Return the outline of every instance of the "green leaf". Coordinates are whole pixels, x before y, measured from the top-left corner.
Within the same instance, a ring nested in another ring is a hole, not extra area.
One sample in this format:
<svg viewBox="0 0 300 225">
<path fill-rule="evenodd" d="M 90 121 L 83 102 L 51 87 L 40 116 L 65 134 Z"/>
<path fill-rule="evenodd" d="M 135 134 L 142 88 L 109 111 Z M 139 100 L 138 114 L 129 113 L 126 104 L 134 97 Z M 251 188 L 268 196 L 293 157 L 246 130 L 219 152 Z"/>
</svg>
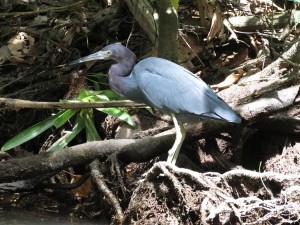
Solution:
<svg viewBox="0 0 300 225">
<path fill-rule="evenodd" d="M 84 109 L 79 111 L 78 109 L 69 109 L 67 110 L 63 110 L 56 114 L 36 124 L 31 127 L 26 129 L 9 140 L 2 146 L 2 151 L 6 151 L 22 144 L 34 138 L 40 134 L 54 125 L 57 129 L 63 125 L 73 117 L 76 113 L 80 112 L 76 120 L 74 127 L 70 133 L 62 137 L 51 146 L 50 149 L 51 151 L 63 148 L 84 128 L 86 129 L 87 141 L 101 140 L 94 123 L 93 110 L 91 109 Z M 93 91 L 82 89 L 76 101 L 86 102 L 105 101 L 105 102 L 115 100 L 122 100 L 125 99 L 112 90 L 97 91 Z M 126 122 L 131 126 L 135 126 L 135 123 L 130 116 L 124 109 L 120 108 L 102 108 L 97 110 L 101 111 L 107 114 L 118 118 Z M 73 101 L 63 100 L 66 102 L 75 102 Z"/>
<path fill-rule="evenodd" d="M 60 127 L 68 121 L 70 120 L 70 118 L 74 116 L 74 115 L 78 110 L 73 109 L 69 109 L 67 110 L 63 110 L 63 113 L 54 121 L 54 125 L 56 128 L 56 129 Z"/>
<path fill-rule="evenodd" d="M 111 99 L 111 101 L 114 100 L 124 100 L 124 99 L 123 97 L 119 95 L 115 92 L 112 90 L 104 90 L 103 89 L 102 94 L 108 97 L 110 101 Z"/>
<path fill-rule="evenodd" d="M 5 151 L 9 150 L 26 142 L 34 138 L 45 131 L 46 130 L 53 126 L 54 123 L 57 118 L 65 112 L 63 111 L 60 112 L 34 125 L 24 130 L 20 133 L 15 136 L 9 140 L 2 146 L 1 151 Z"/>
<path fill-rule="evenodd" d="M 170 0 L 172 7 L 174 7 L 176 11 L 178 10 L 179 2 L 179 0 Z"/>
<path fill-rule="evenodd" d="M 80 90 L 80 91 L 79 95 L 77 99 L 80 101 L 83 101 L 81 100 L 87 97 L 91 95 L 90 94 L 88 90 L 84 89 Z"/>
<path fill-rule="evenodd" d="M 127 112 L 120 108 L 97 108 L 96 110 L 100 111 L 107 114 L 120 119 L 120 120 L 124 121 L 130 125 L 134 127 L 135 126 L 135 122 L 134 121 L 131 117 Z"/>
<path fill-rule="evenodd" d="M 85 98 L 89 99 L 91 101 L 107 101 L 120 100 L 124 100 L 124 98 L 118 95 L 118 94 L 111 90 L 106 90 L 102 91 L 90 91 L 86 92 L 86 94 Z"/>
<path fill-rule="evenodd" d="M 83 89 L 80 92 L 78 99 L 78 101 L 92 101 L 90 102 L 97 101 L 108 101 L 119 100 L 123 100 L 125 99 L 112 90 L 94 91 Z"/>
<path fill-rule="evenodd" d="M 73 128 L 72 131 L 71 131 L 67 133 L 55 142 L 51 147 L 46 150 L 48 151 L 55 151 L 60 150 L 67 146 L 84 128 L 85 126 L 83 119 L 79 116 L 78 115 Z"/>
<path fill-rule="evenodd" d="M 85 109 L 80 112 L 80 116 L 81 116 L 85 124 L 86 131 L 86 135 L 87 141 L 94 141 L 101 140 L 101 139 L 98 133 L 94 123 L 93 116 L 93 110 L 89 109 Z"/>
<path fill-rule="evenodd" d="M 94 86 L 95 91 L 96 90 L 100 90 L 100 85 L 98 84 L 101 84 L 105 86 L 109 86 L 107 79 L 107 76 L 109 75 L 100 72 L 99 73 L 95 73 L 89 74 L 86 75 L 88 80 L 92 82 Z"/>
<path fill-rule="evenodd" d="M 146 106 L 145 109 L 151 113 L 153 116 L 154 114 L 154 113 L 151 107 L 150 106 Z"/>
<path fill-rule="evenodd" d="M 109 99 L 106 95 L 100 94 L 94 94 L 96 95 L 92 95 L 87 98 L 92 102 L 98 102 L 105 101 L 105 102 L 109 101 Z"/>
<path fill-rule="evenodd" d="M 102 101 L 119 100 L 123 99 L 123 98 L 111 90 L 99 91 L 92 91 L 84 90 L 81 94 L 81 100 L 84 100 L 92 102 Z M 118 118 L 126 122 L 131 126 L 135 126 L 135 123 L 127 112 L 124 111 L 124 109 L 118 108 L 98 108 L 97 110 Z"/>
<path fill-rule="evenodd" d="M 89 73 L 88 72 L 87 77 L 95 77 L 93 78 L 106 77 L 107 79 L 108 75 L 104 73 L 99 72 L 97 73 Z"/>
</svg>

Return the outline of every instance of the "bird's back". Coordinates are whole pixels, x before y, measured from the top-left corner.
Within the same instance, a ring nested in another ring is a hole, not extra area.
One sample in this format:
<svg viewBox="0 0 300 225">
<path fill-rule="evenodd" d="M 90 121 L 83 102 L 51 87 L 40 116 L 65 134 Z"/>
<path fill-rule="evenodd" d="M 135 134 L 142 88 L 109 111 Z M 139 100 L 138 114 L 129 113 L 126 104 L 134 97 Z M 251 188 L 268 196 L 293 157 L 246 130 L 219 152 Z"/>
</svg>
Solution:
<svg viewBox="0 0 300 225">
<path fill-rule="evenodd" d="M 220 98 L 219 98 L 209 86 L 199 78 L 186 69 L 170 61 L 163 59 L 154 57 L 150 57 L 139 62 L 134 68 L 130 76 L 135 84 L 135 95 L 131 96 L 131 100 L 141 101 L 156 107 L 167 114 L 174 113 L 178 119 L 184 122 L 196 122 L 200 119 L 216 119 L 236 123 L 241 123 L 241 118 Z"/>
</svg>

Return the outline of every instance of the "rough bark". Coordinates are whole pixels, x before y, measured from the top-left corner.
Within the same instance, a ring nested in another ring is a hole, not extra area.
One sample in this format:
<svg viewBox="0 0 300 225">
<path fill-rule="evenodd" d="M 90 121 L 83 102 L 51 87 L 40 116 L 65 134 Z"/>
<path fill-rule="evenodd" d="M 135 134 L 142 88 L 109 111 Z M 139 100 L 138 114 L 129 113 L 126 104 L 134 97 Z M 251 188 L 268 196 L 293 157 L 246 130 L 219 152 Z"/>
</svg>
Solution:
<svg viewBox="0 0 300 225">
<path fill-rule="evenodd" d="M 239 112 L 242 116 L 245 119 L 252 122 L 258 117 L 262 118 L 266 118 L 267 116 L 275 113 L 282 109 L 286 109 L 298 104 L 300 100 L 298 94 L 300 84 L 299 73 L 299 68 L 292 65 L 287 61 L 299 62 L 300 45 L 298 41 L 292 45 L 288 51 L 283 54 L 283 55 L 260 72 L 248 77 L 244 77 L 238 81 L 238 85 L 234 85 L 225 91 L 220 92 L 220 96 L 233 106 L 233 108 Z M 283 75 L 286 69 L 290 70 Z"/>
<path fill-rule="evenodd" d="M 114 153 L 119 154 L 118 158 L 125 162 L 144 162 L 149 160 L 168 151 L 171 147 L 174 141 L 175 133 L 175 128 L 153 137 L 149 137 L 141 139 L 120 139 L 91 142 L 71 147 L 58 151 L 42 153 L 39 154 L 21 158 L 7 160 L 0 163 L 0 182 L 10 182 L 20 180 L 27 180 L 43 174 L 49 173 L 80 165 L 84 165 L 89 163 L 99 157 L 109 155 Z M 186 127 L 188 136 L 187 141 L 192 140 L 196 140 L 203 135 L 213 136 L 222 131 L 227 130 L 233 130 L 237 127 L 227 124 L 219 123 L 217 124 L 204 126 L 201 124 Z"/>
<path fill-rule="evenodd" d="M 134 16 L 136 20 L 147 35 L 152 44 L 155 44 L 157 40 L 158 34 L 158 25 L 157 21 L 154 17 L 154 15 L 155 11 L 152 4 L 147 0 L 141 0 L 137 1 L 133 0 L 124 0 L 126 3 L 131 12 Z"/>
<path fill-rule="evenodd" d="M 262 18 L 258 16 L 239 16 L 227 18 L 229 22 L 235 30 L 240 31 L 251 31 L 255 32 L 258 30 L 260 30 L 268 28 L 268 24 L 272 24 L 271 26 L 276 29 L 283 28 L 288 24 L 290 23 L 291 13 L 288 12 L 277 14 L 275 14 L 271 16 L 265 16 L 264 19 L 266 20 L 262 20 Z"/>
<path fill-rule="evenodd" d="M 173 3 L 177 1 L 165 0 L 160 0 L 159 3 L 159 28 L 158 51 L 158 55 L 159 57 L 167 59 L 171 61 L 176 62 L 178 61 L 178 12 L 177 14 L 178 7 L 178 3 Z"/>
<path fill-rule="evenodd" d="M 15 109 L 29 108 L 30 109 L 77 109 L 98 108 L 119 107 L 142 107 L 146 105 L 133 102 L 129 100 L 116 101 L 104 102 L 40 102 L 32 101 L 17 99 L 4 98 L 0 98 L 0 108 Z"/>
<path fill-rule="evenodd" d="M 30 179 L 43 174 L 64 169 L 72 166 L 83 165 L 87 164 L 99 156 L 108 155 L 114 152 L 118 152 L 125 151 L 124 146 L 135 143 L 135 140 L 107 140 L 109 141 L 97 142 L 90 142 L 83 144 L 67 148 L 61 151 L 48 152 L 21 158 L 13 159 L 1 162 L 0 165 L 1 175 L 0 182 L 9 182 L 13 181 Z"/>
</svg>

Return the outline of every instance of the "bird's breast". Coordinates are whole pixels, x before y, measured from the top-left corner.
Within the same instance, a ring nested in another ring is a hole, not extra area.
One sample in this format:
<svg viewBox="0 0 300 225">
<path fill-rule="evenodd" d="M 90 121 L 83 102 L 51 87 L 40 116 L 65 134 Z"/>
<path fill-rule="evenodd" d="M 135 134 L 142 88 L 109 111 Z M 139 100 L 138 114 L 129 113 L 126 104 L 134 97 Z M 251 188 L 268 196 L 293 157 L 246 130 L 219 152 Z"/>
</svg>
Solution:
<svg viewBox="0 0 300 225">
<path fill-rule="evenodd" d="M 139 103 L 146 103 L 142 92 L 141 92 L 139 87 L 134 77 L 131 73 L 129 76 L 123 77 L 119 77 L 109 76 L 109 84 L 111 88 L 112 89 L 120 95 L 125 98 Z"/>
</svg>

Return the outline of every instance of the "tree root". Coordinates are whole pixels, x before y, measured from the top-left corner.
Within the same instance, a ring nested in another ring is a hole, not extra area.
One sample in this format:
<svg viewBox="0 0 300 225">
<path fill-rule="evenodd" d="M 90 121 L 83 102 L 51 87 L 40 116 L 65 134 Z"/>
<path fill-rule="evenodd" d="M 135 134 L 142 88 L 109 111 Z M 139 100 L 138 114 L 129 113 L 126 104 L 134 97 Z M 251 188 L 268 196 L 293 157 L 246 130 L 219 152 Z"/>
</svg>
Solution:
<svg viewBox="0 0 300 225">
<path fill-rule="evenodd" d="M 252 224 L 271 223 L 294 223 L 300 220 L 300 214 L 299 210 L 300 204 L 300 175 L 285 175 L 267 172 L 261 173 L 245 170 L 233 170 L 223 174 L 208 172 L 210 173 L 198 173 L 193 171 L 172 166 L 160 161 L 154 165 L 146 174 L 133 194 L 126 215 L 126 221 L 130 221 L 139 224 L 149 224 L 152 222 L 163 224 L 224 224 L 230 221 L 232 223 Z"/>
<path fill-rule="evenodd" d="M 104 176 L 102 174 L 99 165 L 99 161 L 97 160 L 95 160 L 90 163 L 91 174 L 98 188 L 105 197 L 107 201 L 111 204 L 115 212 L 115 219 L 114 217 L 115 224 L 121 224 L 121 222 L 123 219 L 123 211 L 121 207 L 118 199 L 114 193 L 109 189 L 104 180 Z"/>
</svg>

